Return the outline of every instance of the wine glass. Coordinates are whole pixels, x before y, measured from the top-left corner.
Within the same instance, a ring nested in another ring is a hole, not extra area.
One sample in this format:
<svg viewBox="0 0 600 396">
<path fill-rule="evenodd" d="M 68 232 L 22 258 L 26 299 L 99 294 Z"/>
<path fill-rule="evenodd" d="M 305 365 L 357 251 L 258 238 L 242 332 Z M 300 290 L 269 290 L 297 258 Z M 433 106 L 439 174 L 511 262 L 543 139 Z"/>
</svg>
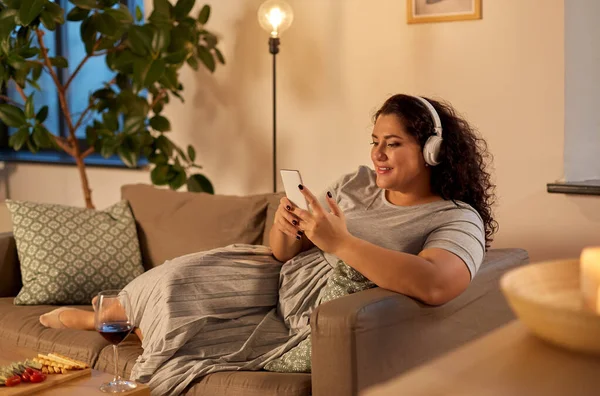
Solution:
<svg viewBox="0 0 600 396">
<path fill-rule="evenodd" d="M 134 327 L 126 314 L 130 307 L 130 302 L 128 294 L 122 290 L 106 290 L 98 293 L 98 298 L 96 302 L 95 323 L 96 330 L 109 342 L 113 345 L 115 368 L 115 376 L 112 381 L 101 385 L 100 390 L 107 393 L 117 393 L 129 391 L 137 387 L 135 382 L 122 379 L 119 374 L 118 365 L 118 344 L 126 338 Z"/>
</svg>

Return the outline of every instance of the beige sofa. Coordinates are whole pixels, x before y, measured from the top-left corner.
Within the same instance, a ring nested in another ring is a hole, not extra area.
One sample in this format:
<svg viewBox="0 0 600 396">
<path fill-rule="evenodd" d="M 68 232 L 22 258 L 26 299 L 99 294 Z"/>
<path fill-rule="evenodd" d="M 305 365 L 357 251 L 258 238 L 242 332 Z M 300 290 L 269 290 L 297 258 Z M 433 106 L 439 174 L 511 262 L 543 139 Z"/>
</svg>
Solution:
<svg viewBox="0 0 600 396">
<path fill-rule="evenodd" d="M 444 353 L 509 321 L 513 316 L 498 288 L 498 279 L 506 271 L 529 261 L 526 251 L 519 249 L 493 249 L 488 254 L 480 271 L 466 292 L 451 302 L 441 307 L 426 306 L 408 297 L 378 288 L 357 293 L 319 306 L 311 315 L 313 374 L 286 374 L 266 372 L 224 372 L 210 374 L 196 382 L 188 391 L 188 395 L 241 395 L 245 396 L 284 395 L 315 395 L 319 396 L 356 395 L 365 388 L 388 379 Z M 269 194 L 244 197 L 216 196 L 159 190 L 145 185 L 123 186 L 122 196 L 129 201 L 138 225 L 138 232 L 144 265 L 148 269 L 178 255 L 236 243 L 268 244 L 268 235 L 281 194 Z M 46 329 L 38 323 L 38 316 L 56 307 L 48 306 L 14 306 L 13 301 L 21 286 L 19 266 L 14 238 L 9 233 L 0 235 L 0 342 L 31 348 L 44 353 L 54 351 L 85 361 L 98 370 L 113 372 L 112 348 L 98 333 L 72 330 Z M 141 350 L 140 341 L 132 334 L 119 346 L 120 367 L 128 374 Z"/>
</svg>

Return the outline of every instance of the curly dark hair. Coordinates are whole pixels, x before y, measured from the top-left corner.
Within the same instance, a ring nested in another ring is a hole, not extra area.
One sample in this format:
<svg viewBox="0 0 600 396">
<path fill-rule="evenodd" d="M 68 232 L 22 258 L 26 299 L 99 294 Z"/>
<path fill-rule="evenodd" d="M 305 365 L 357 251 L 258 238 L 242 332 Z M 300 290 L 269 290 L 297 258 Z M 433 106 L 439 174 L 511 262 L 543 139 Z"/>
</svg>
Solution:
<svg viewBox="0 0 600 396">
<path fill-rule="evenodd" d="M 494 220 L 491 207 L 495 202 L 495 186 L 491 181 L 490 173 L 486 170 L 487 164 L 491 162 L 492 157 L 487 148 L 487 144 L 468 123 L 465 119 L 458 115 L 450 104 L 426 98 L 436 110 L 441 120 L 443 141 L 440 151 L 440 164 L 431 168 L 431 184 L 432 192 L 447 200 L 451 200 L 456 204 L 457 200 L 467 203 L 479 213 L 484 223 L 485 231 L 486 248 L 489 248 L 493 235 L 498 230 L 498 223 Z M 422 148 L 429 137 L 434 133 L 434 123 L 430 113 L 423 103 L 413 96 L 398 94 L 389 98 L 375 114 L 373 119 L 374 123 L 380 115 L 396 115 L 402 123 L 409 134 L 416 138 Z"/>
</svg>

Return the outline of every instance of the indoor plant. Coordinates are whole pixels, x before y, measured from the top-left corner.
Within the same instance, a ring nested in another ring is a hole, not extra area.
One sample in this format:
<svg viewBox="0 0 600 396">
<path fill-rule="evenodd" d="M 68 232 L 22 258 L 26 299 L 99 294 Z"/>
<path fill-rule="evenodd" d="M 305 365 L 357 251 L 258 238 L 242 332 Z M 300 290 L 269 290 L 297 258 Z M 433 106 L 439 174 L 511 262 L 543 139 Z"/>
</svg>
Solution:
<svg viewBox="0 0 600 396">
<path fill-rule="evenodd" d="M 167 0 L 154 0 L 153 11 L 146 22 L 139 7 L 133 13 L 117 0 L 69 0 L 75 7 L 67 13 L 57 3 L 47 0 L 0 0 L 0 82 L 4 87 L 12 81 L 22 101 L 1 95 L 0 118 L 7 126 L 15 128 L 8 144 L 16 150 L 27 147 L 33 153 L 44 147 L 62 150 L 74 158 L 80 175 L 86 206 L 93 209 L 91 192 L 86 174 L 84 159 L 95 151 L 106 157 L 117 154 L 128 167 L 136 166 L 140 157 L 145 157 L 152 166 L 151 179 L 155 185 L 167 185 L 176 190 L 187 183 L 188 190 L 214 193 L 210 181 L 201 174 L 189 174 L 193 168 L 200 168 L 195 162 L 195 149 L 189 145 L 185 151 L 173 143 L 165 133 L 170 130 L 170 121 L 160 113 L 173 95 L 182 100 L 180 93 L 183 89 L 177 73 L 186 63 L 195 69 L 201 64 L 213 72 L 217 62 L 224 64 L 223 56 L 217 47 L 218 38 L 204 27 L 210 17 L 210 7 L 206 4 L 195 18 L 190 15 L 195 0 L 178 0 L 174 6 Z M 70 21 L 81 21 L 80 36 L 87 54 L 66 81 L 62 84 L 57 77 L 58 69 L 69 67 L 66 58 L 49 56 L 42 26 L 51 31 Z M 66 96 L 76 75 L 91 57 L 106 54 L 106 64 L 114 73 L 114 78 L 104 83 L 102 88 L 90 93 L 87 108 L 75 118 L 69 109 Z M 23 90 L 28 84 L 40 90 L 36 82 L 42 73 L 49 73 L 57 89 L 61 110 L 68 133 L 66 138 L 51 133 L 44 125 L 48 112 L 48 106 L 36 106 L 32 94 L 27 96 Z M 77 141 L 76 130 L 85 128 L 86 142 Z"/>
</svg>

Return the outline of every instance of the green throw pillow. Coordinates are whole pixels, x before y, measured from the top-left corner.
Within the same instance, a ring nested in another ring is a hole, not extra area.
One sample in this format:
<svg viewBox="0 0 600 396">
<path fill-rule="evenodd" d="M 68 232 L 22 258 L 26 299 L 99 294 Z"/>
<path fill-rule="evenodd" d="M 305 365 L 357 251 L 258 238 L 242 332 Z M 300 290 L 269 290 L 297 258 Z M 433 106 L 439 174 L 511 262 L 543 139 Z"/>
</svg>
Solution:
<svg viewBox="0 0 600 396">
<path fill-rule="evenodd" d="M 376 285 L 357 271 L 340 260 L 339 260 L 334 270 L 320 294 L 319 304 L 327 302 L 360 291 L 375 287 Z M 311 372 L 311 339 L 309 334 L 308 337 L 279 358 L 268 363 L 265 367 L 267 371 L 292 373 L 307 372 Z"/>
<path fill-rule="evenodd" d="M 20 262 L 23 286 L 15 300 L 16 305 L 56 304 L 90 304 L 92 298 L 101 290 L 122 288 L 137 276 L 143 273 L 143 269 L 135 222 L 127 201 L 122 201 L 102 211 L 51 204 L 7 200 L 6 204 L 11 214 L 13 225 L 13 230 Z"/>
</svg>

